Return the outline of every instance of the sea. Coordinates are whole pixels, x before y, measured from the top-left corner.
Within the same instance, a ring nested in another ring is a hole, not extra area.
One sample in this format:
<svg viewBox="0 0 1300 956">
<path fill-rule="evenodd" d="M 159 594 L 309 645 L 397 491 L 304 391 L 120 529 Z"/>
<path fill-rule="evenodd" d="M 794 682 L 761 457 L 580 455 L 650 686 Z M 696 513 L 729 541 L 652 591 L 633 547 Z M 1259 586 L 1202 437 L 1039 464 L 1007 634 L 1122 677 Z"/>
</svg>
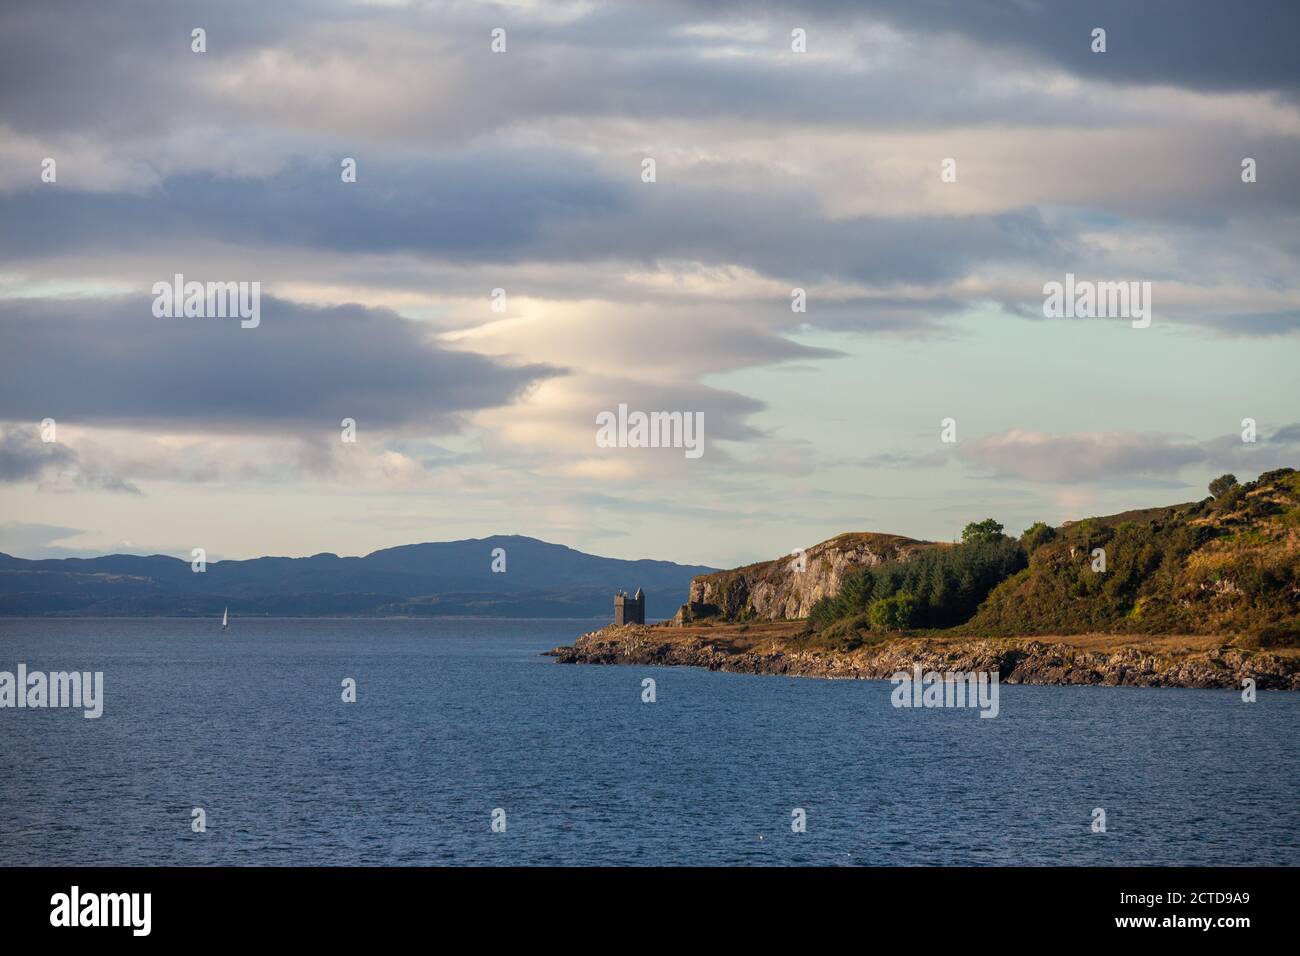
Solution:
<svg viewBox="0 0 1300 956">
<path fill-rule="evenodd" d="M 727 674 L 692 668 L 565 665 L 541 654 L 604 622 L 567 620 L 233 618 L 224 633 L 218 621 L 190 619 L 0 619 L 0 670 L 103 672 L 102 717 L 88 720 L 79 708 L 0 709 L 0 865 L 672 865 L 1300 865 L 1300 693 L 1262 691 L 1252 704 L 1234 690 L 1001 685 L 997 718 L 981 718 L 978 709 L 895 708 L 889 682 Z"/>
</svg>

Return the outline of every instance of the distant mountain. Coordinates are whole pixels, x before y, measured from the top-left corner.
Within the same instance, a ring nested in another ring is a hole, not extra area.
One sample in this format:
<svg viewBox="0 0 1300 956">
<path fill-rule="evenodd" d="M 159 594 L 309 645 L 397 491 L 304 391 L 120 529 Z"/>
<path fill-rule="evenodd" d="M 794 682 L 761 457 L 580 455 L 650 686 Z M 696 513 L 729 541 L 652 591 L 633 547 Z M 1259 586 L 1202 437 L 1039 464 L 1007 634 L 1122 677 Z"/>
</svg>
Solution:
<svg viewBox="0 0 1300 956">
<path fill-rule="evenodd" d="M 525 536 L 493 536 L 489 538 L 407 545 L 378 551 L 360 558 L 324 553 L 305 558 L 268 557 L 207 563 L 204 573 L 194 573 L 189 562 L 168 556 L 111 555 L 97 558 L 30 560 L 0 554 L 0 616 L 218 616 L 227 605 L 233 616 L 410 615 L 521 617 L 592 617 L 612 615 L 612 594 L 619 589 L 646 591 L 648 618 L 667 617 L 676 609 L 694 576 L 714 569 L 664 561 L 608 559 Z M 492 572 L 493 549 L 505 549 L 505 572 Z"/>
</svg>

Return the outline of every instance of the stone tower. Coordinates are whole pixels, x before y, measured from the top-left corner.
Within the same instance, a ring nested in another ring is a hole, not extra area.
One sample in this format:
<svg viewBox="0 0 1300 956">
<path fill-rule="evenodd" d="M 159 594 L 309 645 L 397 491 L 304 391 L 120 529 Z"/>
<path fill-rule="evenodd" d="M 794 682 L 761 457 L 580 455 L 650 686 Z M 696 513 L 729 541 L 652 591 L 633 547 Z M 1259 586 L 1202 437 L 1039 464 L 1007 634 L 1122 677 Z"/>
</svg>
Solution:
<svg viewBox="0 0 1300 956">
<path fill-rule="evenodd" d="M 631 597 L 627 596 L 625 592 L 621 591 L 614 596 L 614 625 L 633 624 L 645 624 L 645 598 L 643 592 L 639 587 L 635 595 Z"/>
</svg>

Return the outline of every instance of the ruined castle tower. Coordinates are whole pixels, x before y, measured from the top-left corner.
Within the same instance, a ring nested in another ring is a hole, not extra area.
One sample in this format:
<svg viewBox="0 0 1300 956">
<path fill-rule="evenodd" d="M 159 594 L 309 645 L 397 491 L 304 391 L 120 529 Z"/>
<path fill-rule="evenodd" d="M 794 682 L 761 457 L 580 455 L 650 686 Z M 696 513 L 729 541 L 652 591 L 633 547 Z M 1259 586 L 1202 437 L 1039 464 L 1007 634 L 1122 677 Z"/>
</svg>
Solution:
<svg viewBox="0 0 1300 956">
<path fill-rule="evenodd" d="M 635 595 L 631 597 L 627 596 L 625 592 L 621 591 L 614 596 L 614 625 L 631 624 L 645 624 L 645 598 L 643 592 L 639 587 Z"/>
</svg>

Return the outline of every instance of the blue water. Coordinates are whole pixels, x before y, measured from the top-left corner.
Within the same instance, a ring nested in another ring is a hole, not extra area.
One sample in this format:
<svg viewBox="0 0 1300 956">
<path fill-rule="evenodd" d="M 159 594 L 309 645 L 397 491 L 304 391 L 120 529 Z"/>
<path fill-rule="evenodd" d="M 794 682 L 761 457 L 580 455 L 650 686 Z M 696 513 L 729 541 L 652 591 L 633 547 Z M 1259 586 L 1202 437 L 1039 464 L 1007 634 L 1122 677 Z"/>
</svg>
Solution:
<svg viewBox="0 0 1300 956">
<path fill-rule="evenodd" d="M 104 671 L 105 716 L 89 721 L 77 710 L 0 710 L 0 864 L 1271 864 L 1300 865 L 1300 693 L 1263 692 L 1252 706 L 1230 691 L 1003 685 L 999 717 L 981 720 L 975 710 L 894 709 L 888 682 L 744 676 L 688 669 L 559 665 L 538 653 L 589 629 L 585 622 L 240 620 L 223 636 L 214 622 L 171 620 L 0 620 L 0 669 Z M 207 811 L 207 833 L 190 832 L 193 807 Z M 1106 809 L 1107 833 L 1089 831 L 1094 807 Z M 790 831 L 794 807 L 807 810 L 807 833 Z M 344 677 L 357 680 L 358 702 L 341 702 Z M 656 680 L 657 702 L 642 704 L 642 678 Z M 506 832 L 490 832 L 492 810 L 506 811 Z"/>
</svg>

